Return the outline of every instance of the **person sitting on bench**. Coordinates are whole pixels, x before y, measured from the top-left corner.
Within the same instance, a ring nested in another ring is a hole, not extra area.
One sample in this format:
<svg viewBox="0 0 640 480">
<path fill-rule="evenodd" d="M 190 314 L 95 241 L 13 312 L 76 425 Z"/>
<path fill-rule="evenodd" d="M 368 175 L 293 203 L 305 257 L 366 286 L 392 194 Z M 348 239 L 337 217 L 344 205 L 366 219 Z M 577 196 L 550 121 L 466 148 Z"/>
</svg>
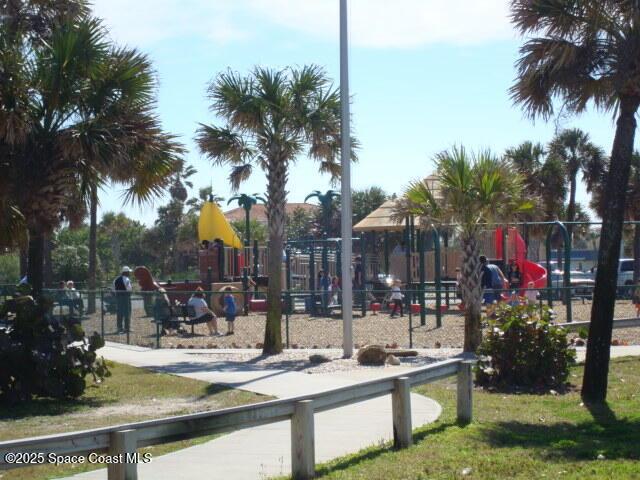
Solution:
<svg viewBox="0 0 640 480">
<path fill-rule="evenodd" d="M 209 307 L 204 298 L 204 292 L 202 288 L 198 287 L 193 295 L 189 300 L 187 306 L 190 307 L 190 319 L 187 323 L 191 325 L 206 323 L 209 329 L 210 336 L 211 335 L 219 336 L 217 325 L 217 319 L 213 311 Z M 192 313 L 195 316 L 191 316 Z"/>
</svg>

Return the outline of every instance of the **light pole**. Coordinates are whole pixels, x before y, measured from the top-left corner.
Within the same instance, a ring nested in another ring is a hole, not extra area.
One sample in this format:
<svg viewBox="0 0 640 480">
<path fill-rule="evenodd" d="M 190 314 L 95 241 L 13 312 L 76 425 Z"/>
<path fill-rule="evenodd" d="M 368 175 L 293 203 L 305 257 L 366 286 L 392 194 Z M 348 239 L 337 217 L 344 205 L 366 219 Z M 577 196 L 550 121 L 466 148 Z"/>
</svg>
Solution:
<svg viewBox="0 0 640 480">
<path fill-rule="evenodd" d="M 341 271 L 342 285 L 343 348 L 343 354 L 346 359 L 353 356 L 352 279 L 351 273 L 352 253 L 352 219 L 351 196 L 350 167 L 351 153 L 349 89 L 348 52 L 348 19 L 347 0 L 340 0 L 340 87 L 341 109 L 341 196 L 342 200 L 341 205 L 342 265 Z"/>
</svg>

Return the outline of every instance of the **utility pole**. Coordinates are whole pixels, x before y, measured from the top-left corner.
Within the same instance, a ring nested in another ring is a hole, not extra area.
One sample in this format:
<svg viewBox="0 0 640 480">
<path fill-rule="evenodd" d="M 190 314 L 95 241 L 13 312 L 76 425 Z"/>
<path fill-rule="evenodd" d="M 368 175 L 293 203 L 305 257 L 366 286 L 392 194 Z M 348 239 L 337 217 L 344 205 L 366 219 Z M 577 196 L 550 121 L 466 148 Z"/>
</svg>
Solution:
<svg viewBox="0 0 640 480">
<path fill-rule="evenodd" d="M 343 353 L 345 358 L 353 357 L 353 308 L 352 275 L 351 271 L 352 259 L 352 218 L 350 168 L 351 154 L 350 121 L 348 53 L 348 19 L 347 0 L 340 0 L 340 87 L 341 109 L 341 193 L 342 203 L 341 210 L 342 262 L 341 270 L 343 333 Z"/>
</svg>

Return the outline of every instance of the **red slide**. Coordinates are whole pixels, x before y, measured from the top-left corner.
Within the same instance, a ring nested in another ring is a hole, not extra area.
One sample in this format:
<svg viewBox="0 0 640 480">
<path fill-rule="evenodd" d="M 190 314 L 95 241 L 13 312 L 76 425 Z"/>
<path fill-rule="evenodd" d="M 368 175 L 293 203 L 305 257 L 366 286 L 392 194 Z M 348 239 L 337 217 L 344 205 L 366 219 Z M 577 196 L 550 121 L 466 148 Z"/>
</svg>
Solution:
<svg viewBox="0 0 640 480">
<path fill-rule="evenodd" d="M 526 259 L 527 253 L 527 249 L 524 240 L 515 227 L 508 228 L 507 240 L 508 248 L 508 262 L 514 258 L 522 274 L 523 281 L 522 286 L 526 288 L 530 282 L 534 282 L 534 288 L 546 288 L 547 278 L 547 270 L 541 265 Z M 502 228 L 497 228 L 495 234 L 496 258 L 503 259 Z"/>
</svg>

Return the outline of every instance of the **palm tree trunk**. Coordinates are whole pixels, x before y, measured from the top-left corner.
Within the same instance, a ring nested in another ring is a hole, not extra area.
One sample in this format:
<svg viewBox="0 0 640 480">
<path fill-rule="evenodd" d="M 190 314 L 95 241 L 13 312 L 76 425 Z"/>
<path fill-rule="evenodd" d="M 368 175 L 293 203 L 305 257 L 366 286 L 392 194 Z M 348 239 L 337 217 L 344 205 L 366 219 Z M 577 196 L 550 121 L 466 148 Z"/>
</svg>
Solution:
<svg viewBox="0 0 640 480">
<path fill-rule="evenodd" d="M 282 316 L 282 304 L 281 300 L 282 288 L 281 282 L 282 272 L 282 255 L 284 244 L 285 224 L 286 186 L 287 177 L 286 161 L 277 158 L 270 161 L 267 174 L 268 188 L 267 209 L 269 233 L 269 241 L 268 276 L 267 315 L 263 351 L 267 355 L 281 353 L 283 348 L 282 343 L 281 322 Z"/>
<path fill-rule="evenodd" d="M 28 257 L 28 280 L 33 289 L 33 293 L 35 297 L 39 297 L 43 291 L 44 271 L 44 245 L 45 237 L 44 233 L 33 227 L 29 227 L 29 234 Z"/>
<path fill-rule="evenodd" d="M 88 277 L 88 288 L 89 292 L 87 309 L 87 313 L 91 314 L 96 311 L 96 297 L 95 293 L 96 285 L 97 263 L 97 205 L 98 201 L 97 186 L 91 186 L 90 199 L 90 214 L 89 237 L 89 254 Z"/>
<path fill-rule="evenodd" d="M 46 288 L 48 285 L 50 288 L 53 284 L 53 274 L 52 255 L 53 243 L 51 239 L 51 235 L 47 234 L 44 238 L 43 249 L 43 261 L 44 265 L 43 274 L 43 284 Z"/>
<path fill-rule="evenodd" d="M 633 249 L 634 264 L 633 279 L 633 284 L 636 285 L 640 284 L 640 224 L 635 224 L 634 230 Z M 632 291 L 628 293 L 633 293 Z"/>
<path fill-rule="evenodd" d="M 482 338 L 481 327 L 481 315 L 482 289 L 480 279 L 480 275 L 481 267 L 479 259 L 478 244 L 474 234 L 462 236 L 463 255 L 461 291 L 463 300 L 465 307 L 465 324 L 464 347 L 464 352 L 475 352 L 479 346 Z"/>
<path fill-rule="evenodd" d="M 20 246 L 19 254 L 20 270 L 20 279 L 22 279 L 28 272 L 28 248 L 25 246 Z"/>
<path fill-rule="evenodd" d="M 604 402 L 606 398 L 613 322 L 617 285 L 617 275 L 624 218 L 627 187 L 633 151 L 636 124 L 635 115 L 640 102 L 634 98 L 623 98 L 620 104 L 620 111 L 611 156 L 611 163 L 604 193 L 604 207 L 607 213 L 604 217 L 601 232 L 596 279 L 593 299 L 582 390 L 582 398 L 587 402 Z"/>
<path fill-rule="evenodd" d="M 566 225 L 570 240 L 572 240 L 573 229 L 573 225 L 572 223 L 575 219 L 576 201 L 577 179 L 578 171 L 570 171 L 570 194 L 569 201 L 567 209 L 567 222 L 569 222 L 567 226 Z"/>
</svg>

